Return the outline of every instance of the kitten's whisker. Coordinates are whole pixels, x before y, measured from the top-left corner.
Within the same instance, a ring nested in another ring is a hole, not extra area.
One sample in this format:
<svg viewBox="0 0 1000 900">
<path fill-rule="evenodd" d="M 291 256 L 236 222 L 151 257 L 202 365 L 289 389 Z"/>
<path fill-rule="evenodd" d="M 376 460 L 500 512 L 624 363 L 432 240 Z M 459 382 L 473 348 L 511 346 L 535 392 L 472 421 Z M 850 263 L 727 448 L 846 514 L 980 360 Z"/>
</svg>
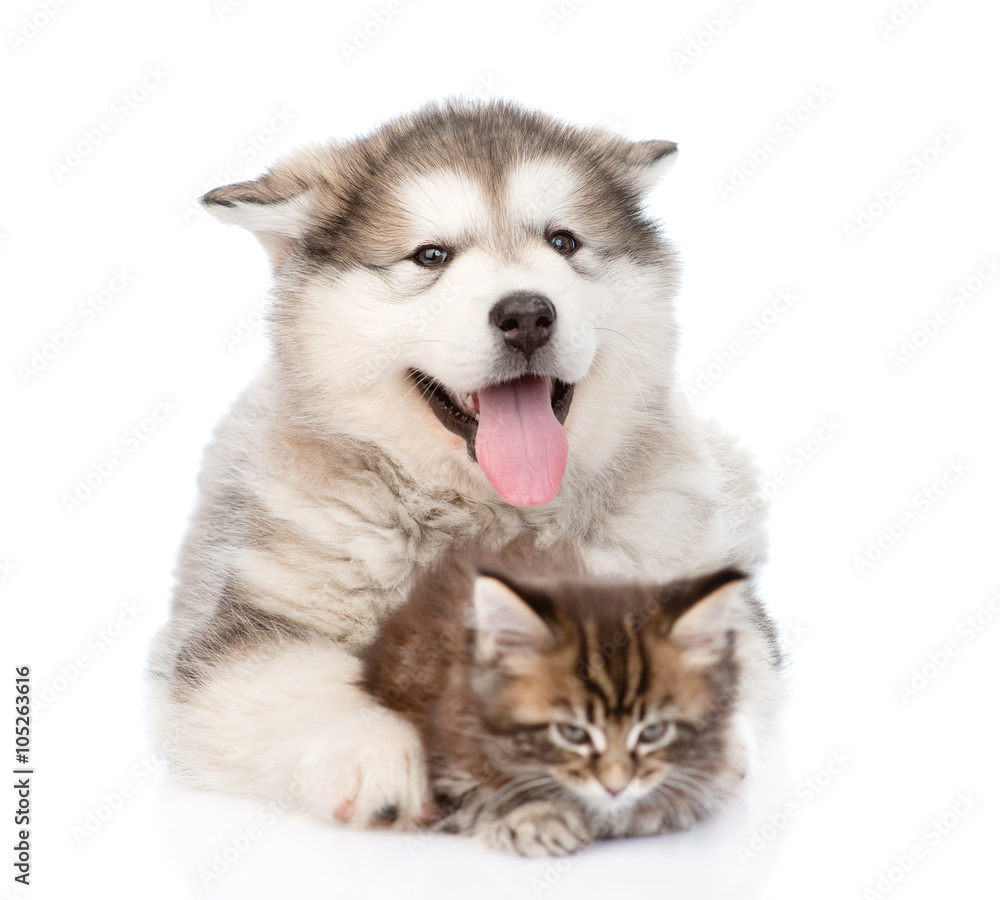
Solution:
<svg viewBox="0 0 1000 900">
<path fill-rule="evenodd" d="M 557 787 L 548 775 L 540 776 L 536 773 L 535 777 L 531 778 L 526 777 L 512 781 L 500 789 L 486 800 L 477 812 L 477 818 L 483 817 L 492 813 L 502 807 L 509 805 L 516 806 L 521 804 L 516 802 L 529 793 L 531 800 L 542 799 L 547 799 L 555 793 L 553 788 Z"/>
</svg>

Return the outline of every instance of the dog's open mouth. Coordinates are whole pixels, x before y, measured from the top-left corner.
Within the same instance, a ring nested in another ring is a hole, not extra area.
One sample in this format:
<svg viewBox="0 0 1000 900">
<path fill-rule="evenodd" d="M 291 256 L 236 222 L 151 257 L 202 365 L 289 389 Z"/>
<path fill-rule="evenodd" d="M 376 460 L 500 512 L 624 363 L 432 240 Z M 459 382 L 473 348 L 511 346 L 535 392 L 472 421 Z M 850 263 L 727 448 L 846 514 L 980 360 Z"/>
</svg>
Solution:
<svg viewBox="0 0 1000 900">
<path fill-rule="evenodd" d="M 485 387 L 476 392 L 458 396 L 426 374 L 413 370 L 410 374 L 426 401 L 444 427 L 465 440 L 470 457 L 478 463 L 499 495 L 511 505 L 536 506 L 550 502 L 558 491 L 567 462 L 568 445 L 563 427 L 572 400 L 574 386 L 546 376 L 525 376 L 515 381 Z"/>
</svg>

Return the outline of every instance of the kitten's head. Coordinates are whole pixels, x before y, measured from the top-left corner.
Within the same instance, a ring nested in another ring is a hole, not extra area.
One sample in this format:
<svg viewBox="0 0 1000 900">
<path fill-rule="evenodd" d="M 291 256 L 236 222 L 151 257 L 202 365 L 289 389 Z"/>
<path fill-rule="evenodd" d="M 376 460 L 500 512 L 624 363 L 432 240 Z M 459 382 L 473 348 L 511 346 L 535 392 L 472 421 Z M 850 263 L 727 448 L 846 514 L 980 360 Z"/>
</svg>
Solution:
<svg viewBox="0 0 1000 900">
<path fill-rule="evenodd" d="M 593 581 L 519 583 L 500 573 L 482 574 L 473 582 L 470 691 L 487 734 L 508 736 L 515 749 L 511 759 L 497 761 L 523 782 L 550 778 L 549 789 L 567 792 L 591 811 L 606 834 L 646 833 L 687 827 L 728 798 L 743 777 L 743 744 L 732 723 L 740 686 L 733 656 L 734 626 L 743 598 L 744 577 L 731 569 L 707 577 L 678 581 L 662 587 Z"/>
</svg>

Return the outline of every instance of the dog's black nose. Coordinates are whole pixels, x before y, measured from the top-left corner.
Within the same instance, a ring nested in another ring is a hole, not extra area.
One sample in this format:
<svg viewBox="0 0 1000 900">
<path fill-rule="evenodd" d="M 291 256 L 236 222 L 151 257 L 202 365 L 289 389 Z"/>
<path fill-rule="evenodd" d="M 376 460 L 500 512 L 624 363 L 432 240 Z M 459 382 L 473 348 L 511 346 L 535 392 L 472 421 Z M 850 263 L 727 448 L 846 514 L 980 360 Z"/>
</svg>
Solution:
<svg viewBox="0 0 1000 900">
<path fill-rule="evenodd" d="M 556 309 L 546 297 L 528 292 L 520 291 L 508 294 L 499 300 L 490 311 L 490 322 L 503 332 L 505 343 L 519 350 L 530 360 L 533 352 L 548 342 L 553 331 L 556 318 Z"/>
</svg>

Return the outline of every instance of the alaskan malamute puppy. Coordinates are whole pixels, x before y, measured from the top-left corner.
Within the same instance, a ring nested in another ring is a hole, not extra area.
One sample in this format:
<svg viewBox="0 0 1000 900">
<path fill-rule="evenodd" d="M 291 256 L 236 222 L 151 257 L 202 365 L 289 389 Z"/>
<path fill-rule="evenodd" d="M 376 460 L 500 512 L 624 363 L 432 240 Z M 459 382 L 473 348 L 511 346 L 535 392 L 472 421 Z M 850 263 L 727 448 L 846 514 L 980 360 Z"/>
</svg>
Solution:
<svg viewBox="0 0 1000 900">
<path fill-rule="evenodd" d="M 202 199 L 209 212 L 256 234 L 274 264 L 270 362 L 221 423 L 201 474 L 201 501 L 182 553 L 171 617 L 152 653 L 153 727 L 177 770 L 203 785 L 264 795 L 291 794 L 320 816 L 362 826 L 384 817 L 411 828 L 424 812 L 428 785 L 418 735 L 404 719 L 381 708 L 360 688 L 360 652 L 372 642 L 381 621 L 402 602 L 417 573 L 457 540 L 501 544 L 526 535 L 542 548 L 569 544 L 595 572 L 659 582 L 732 565 L 754 574 L 766 553 L 751 464 L 730 438 L 695 416 L 678 388 L 675 370 L 675 255 L 643 210 L 644 197 L 674 161 L 676 145 L 662 140 L 630 142 L 606 130 L 568 126 L 505 102 L 452 102 L 392 121 L 367 137 L 301 150 L 254 181 L 214 189 Z M 759 714 L 774 694 L 776 649 L 766 618 L 755 614 L 739 626 L 746 685 L 737 717 L 752 754 Z"/>
</svg>

